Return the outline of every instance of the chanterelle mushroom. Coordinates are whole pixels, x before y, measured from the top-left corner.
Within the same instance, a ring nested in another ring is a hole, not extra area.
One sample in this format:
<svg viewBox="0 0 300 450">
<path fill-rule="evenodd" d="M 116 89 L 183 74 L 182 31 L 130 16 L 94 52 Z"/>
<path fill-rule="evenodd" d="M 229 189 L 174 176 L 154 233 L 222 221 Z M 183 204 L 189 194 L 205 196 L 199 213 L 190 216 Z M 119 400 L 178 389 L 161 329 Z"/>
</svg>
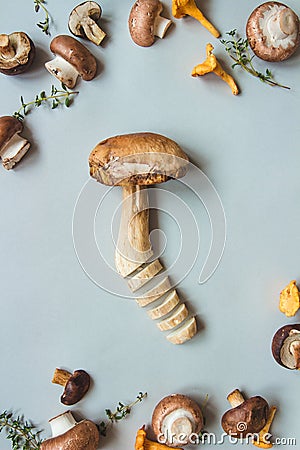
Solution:
<svg viewBox="0 0 300 450">
<path fill-rule="evenodd" d="M 85 37 L 97 45 L 101 45 L 100 44 L 106 35 L 106 33 L 98 26 L 97 21 L 101 16 L 102 11 L 100 5 L 93 1 L 87 1 L 78 5 L 72 10 L 70 14 L 68 23 L 70 31 L 76 36 Z"/>
<path fill-rule="evenodd" d="M 194 18 L 200 22 L 213 36 L 217 38 L 220 36 L 220 32 L 209 22 L 203 14 L 198 8 L 194 0 L 172 0 L 172 13 L 174 17 L 178 19 L 183 18 L 186 14 Z"/>
<path fill-rule="evenodd" d="M 282 3 L 270 1 L 259 6 L 253 11 L 248 20 L 246 28 L 246 32 L 249 43 L 254 53 L 263 60 L 270 61 L 282 61 L 290 57 L 296 50 L 299 45 L 300 40 L 299 27 L 299 19 L 293 10 Z"/>
<path fill-rule="evenodd" d="M 293 280 L 281 291 L 280 296 L 280 300 L 279 307 L 280 311 L 284 313 L 287 317 L 291 317 L 295 315 L 299 309 L 300 307 L 300 295 L 299 290 L 296 284 L 296 280 Z"/>
<path fill-rule="evenodd" d="M 97 63 L 95 58 L 86 47 L 73 37 L 65 35 L 59 35 L 53 39 L 50 45 L 50 50 L 57 55 L 55 59 L 46 63 L 45 65 L 46 69 L 69 88 L 73 88 L 76 84 L 78 76 L 82 76 L 83 80 L 90 81 L 96 76 L 97 67 Z"/>
<path fill-rule="evenodd" d="M 183 446 L 189 443 L 192 434 L 199 434 L 204 425 L 203 416 L 200 408 L 196 402 L 187 396 L 180 394 L 174 394 L 164 398 L 158 403 L 153 412 L 152 419 L 152 427 L 159 442 L 163 442 L 170 446 L 175 447 Z"/>
<path fill-rule="evenodd" d="M 155 36 L 162 38 L 164 37 L 167 30 L 172 23 L 172 21 L 163 17 L 160 15 L 163 9 L 163 6 L 159 0 L 137 0 L 134 4 L 131 10 L 128 22 L 130 34 L 133 40 L 137 45 L 145 47 L 151 46 L 155 40 Z"/>
<path fill-rule="evenodd" d="M 281 327 L 275 334 L 272 341 L 272 353 L 275 360 L 281 365 L 286 368 L 293 370 L 295 369 L 300 370 L 300 324 L 293 324 Z"/>
<path fill-rule="evenodd" d="M 20 136 L 23 129 L 23 124 L 19 120 L 14 117 L 10 116 L 4 116 L 0 118 L 0 156 L 2 160 L 2 164 L 5 169 L 9 170 L 13 168 L 15 164 L 19 162 L 26 153 L 30 147 L 30 142 Z"/>
<path fill-rule="evenodd" d="M 90 385 L 90 376 L 86 371 L 82 370 L 77 370 L 72 374 L 66 370 L 60 369 L 56 369 L 52 379 L 52 383 L 58 384 L 64 387 L 64 391 L 61 397 L 61 402 L 66 405 L 72 405 L 78 402 L 82 399 L 89 389 Z"/>
<path fill-rule="evenodd" d="M 0 34 L 0 72 L 7 75 L 16 75 L 20 74 L 24 72 L 29 68 L 33 61 L 35 54 L 35 47 L 32 41 L 26 33 L 22 32 L 15 32 L 8 35 L 4 34 Z"/>
<path fill-rule="evenodd" d="M 228 395 L 227 399 L 233 408 L 229 410 L 223 415 L 221 422 L 225 433 L 237 438 L 245 438 L 251 434 L 259 433 L 266 424 L 269 413 L 269 407 L 266 400 L 259 396 L 252 397 L 246 400 L 245 400 L 240 391 L 236 389 Z"/>
<path fill-rule="evenodd" d="M 43 441 L 40 447 L 40 450 L 96 450 L 99 442 L 99 432 L 97 427 L 91 420 L 84 420 L 77 423 L 74 418 L 71 412 L 68 411 L 60 415 L 49 420 L 52 431 L 52 438 Z"/>
</svg>

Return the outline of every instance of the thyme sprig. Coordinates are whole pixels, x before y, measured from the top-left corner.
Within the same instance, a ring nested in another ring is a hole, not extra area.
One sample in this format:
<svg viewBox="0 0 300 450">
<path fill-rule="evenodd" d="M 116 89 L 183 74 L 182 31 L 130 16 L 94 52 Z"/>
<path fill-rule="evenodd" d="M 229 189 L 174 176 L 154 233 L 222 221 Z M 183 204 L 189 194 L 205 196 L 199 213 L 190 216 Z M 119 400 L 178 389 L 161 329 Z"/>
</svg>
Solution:
<svg viewBox="0 0 300 450">
<path fill-rule="evenodd" d="M 50 29 L 49 31 L 50 25 L 50 15 L 48 10 L 46 6 L 45 7 L 46 1 L 44 0 L 34 0 L 34 5 L 35 11 L 37 14 L 40 10 L 41 9 L 44 11 L 45 17 L 44 21 L 41 21 L 37 23 L 37 25 L 42 31 L 44 33 L 49 36 L 50 36 Z"/>
<path fill-rule="evenodd" d="M 15 112 L 14 112 L 13 116 L 22 121 L 32 108 L 30 107 L 38 107 L 45 103 L 51 103 L 51 109 L 55 109 L 61 104 L 68 107 L 72 104 L 73 98 L 71 98 L 79 92 L 77 91 L 72 91 L 68 90 L 66 86 L 62 83 L 61 89 L 57 89 L 53 84 L 51 87 L 51 91 L 49 95 L 44 91 L 37 95 L 34 100 L 29 102 L 25 102 L 22 95 L 20 99 L 21 103 L 21 107 Z"/>
<path fill-rule="evenodd" d="M 275 86 L 280 87 L 286 89 L 290 89 L 290 87 L 281 84 L 275 81 L 271 72 L 268 68 L 265 71 L 265 73 L 260 72 L 254 67 L 252 62 L 255 55 L 251 55 L 249 47 L 248 39 L 244 39 L 238 36 L 237 30 L 235 29 L 227 33 L 231 38 L 230 40 L 221 39 L 220 41 L 225 47 L 226 51 L 230 57 L 234 62 L 232 68 L 239 66 L 247 72 L 261 81 L 271 86 Z"/>
<path fill-rule="evenodd" d="M 111 425 L 120 421 L 130 414 L 133 407 L 147 397 L 147 393 L 139 392 L 139 393 L 134 401 L 126 405 L 121 402 L 119 402 L 117 406 L 115 411 L 113 412 L 109 409 L 105 409 L 106 416 L 107 416 L 109 420 L 108 424 L 103 421 L 100 423 L 99 427 L 101 435 L 106 436 L 109 425 Z"/>
<path fill-rule="evenodd" d="M 41 441 L 38 434 L 42 431 L 36 431 L 36 427 L 27 421 L 24 420 L 23 416 L 14 417 L 14 414 L 11 412 L 5 411 L 0 414 L 0 432 L 5 430 L 7 434 L 7 439 L 11 440 L 12 448 L 14 450 L 38 450 L 40 447 Z"/>
</svg>

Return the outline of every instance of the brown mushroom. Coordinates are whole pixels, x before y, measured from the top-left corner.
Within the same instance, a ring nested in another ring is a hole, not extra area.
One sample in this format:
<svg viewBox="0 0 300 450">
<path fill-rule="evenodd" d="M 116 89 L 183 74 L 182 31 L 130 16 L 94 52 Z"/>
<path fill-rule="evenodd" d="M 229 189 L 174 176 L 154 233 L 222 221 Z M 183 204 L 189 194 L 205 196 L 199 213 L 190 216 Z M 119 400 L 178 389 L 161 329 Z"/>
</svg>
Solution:
<svg viewBox="0 0 300 450">
<path fill-rule="evenodd" d="M 245 400 L 240 391 L 236 389 L 228 395 L 227 399 L 233 408 L 229 410 L 222 416 L 221 423 L 226 434 L 232 435 L 234 437 L 243 439 L 252 434 L 259 433 L 266 423 L 269 415 L 269 407 L 267 401 L 263 398 L 259 396 L 255 396 Z"/>
<path fill-rule="evenodd" d="M 200 433 L 204 425 L 203 416 L 200 408 L 196 402 L 187 396 L 180 394 L 173 394 L 164 398 L 158 403 L 153 412 L 152 419 L 152 427 L 158 441 L 158 442 L 162 442 L 172 447 L 177 447 L 187 445 L 190 441 L 191 436 Z"/>
<path fill-rule="evenodd" d="M 46 69 L 69 88 L 73 88 L 76 84 L 78 76 L 81 76 L 83 80 L 88 81 L 92 80 L 96 76 L 97 68 L 97 63 L 95 58 L 85 46 L 73 37 L 65 35 L 59 35 L 52 40 L 50 46 L 50 50 L 57 55 L 55 59 L 46 63 L 45 65 Z"/>
<path fill-rule="evenodd" d="M 15 32 L 8 35 L 6 34 L 0 34 L 0 72 L 6 75 L 17 75 L 22 73 L 26 71 L 31 65 L 34 59 L 35 53 L 35 47 L 33 42 L 27 34 L 23 32 Z"/>
<path fill-rule="evenodd" d="M 71 11 L 68 24 L 71 32 L 73 35 L 81 37 L 85 37 L 97 45 L 101 45 L 100 44 L 106 35 L 104 31 L 98 26 L 97 21 L 101 16 L 102 11 L 100 5 L 93 1 L 87 1 L 78 5 Z"/>
<path fill-rule="evenodd" d="M 277 363 L 284 367 L 288 369 L 295 370 L 295 369 L 300 370 L 300 324 L 293 324 L 284 326 L 277 330 L 272 340 L 272 352 L 273 356 Z"/>
<path fill-rule="evenodd" d="M 15 164 L 19 162 L 26 153 L 30 147 L 30 142 L 20 136 L 23 129 L 23 125 L 21 121 L 14 117 L 10 116 L 4 116 L 0 118 L 0 157 L 2 160 L 2 164 L 5 169 L 9 170 L 13 168 Z"/>
<path fill-rule="evenodd" d="M 58 384 L 64 387 L 64 391 L 61 397 L 61 402 L 66 405 L 72 405 L 78 402 L 82 399 L 89 389 L 90 385 L 90 377 L 88 373 L 83 370 L 77 370 L 73 372 L 73 374 L 65 370 L 60 369 L 56 369 L 52 379 L 52 383 Z"/>
<path fill-rule="evenodd" d="M 252 13 L 247 21 L 246 32 L 249 43 L 254 53 L 260 58 L 267 61 L 282 61 L 290 57 L 296 50 L 299 45 L 300 40 L 299 27 L 299 21 L 298 17 L 293 10 L 284 4 L 278 2 L 270 1 L 258 6 Z"/>
<path fill-rule="evenodd" d="M 52 431 L 52 438 L 46 440 L 41 443 L 40 450 L 96 450 L 99 442 L 99 431 L 95 423 L 89 420 L 85 420 L 78 422 L 76 422 L 70 411 L 64 413 L 49 420 Z"/>
<path fill-rule="evenodd" d="M 131 37 L 136 44 L 143 47 L 149 47 L 155 42 L 155 36 L 162 38 L 164 37 L 167 30 L 172 23 L 171 20 L 161 17 L 160 15 L 163 9 L 163 6 L 159 0 L 137 0 L 134 4 L 131 10 L 128 23 Z"/>
</svg>

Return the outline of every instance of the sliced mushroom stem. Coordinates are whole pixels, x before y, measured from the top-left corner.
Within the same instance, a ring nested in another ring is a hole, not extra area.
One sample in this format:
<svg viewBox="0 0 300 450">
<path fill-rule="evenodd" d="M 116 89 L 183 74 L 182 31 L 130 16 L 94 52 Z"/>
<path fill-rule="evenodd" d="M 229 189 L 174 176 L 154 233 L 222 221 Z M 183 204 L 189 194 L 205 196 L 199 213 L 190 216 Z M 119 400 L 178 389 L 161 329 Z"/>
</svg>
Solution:
<svg viewBox="0 0 300 450">
<path fill-rule="evenodd" d="M 269 433 L 270 428 L 274 419 L 277 409 L 275 406 L 272 406 L 269 411 L 269 413 L 267 421 L 265 425 L 259 433 L 258 436 L 258 440 L 254 439 L 252 443 L 256 446 L 262 448 L 272 448 L 273 444 L 269 442 L 266 438 L 266 437 Z"/>
<path fill-rule="evenodd" d="M 52 436 L 53 437 L 59 436 L 75 426 L 77 423 L 72 414 L 71 411 L 66 411 L 66 412 L 55 417 L 49 420 L 50 426 L 51 426 Z"/>
<path fill-rule="evenodd" d="M 144 186 L 132 185 L 127 186 L 123 186 L 123 195 L 122 212 L 118 239 L 115 257 L 115 264 L 118 271 L 122 277 L 126 277 L 132 273 L 137 269 L 151 257 L 153 253 L 149 236 L 149 209 L 148 196 L 147 191 Z"/>
<path fill-rule="evenodd" d="M 30 143 L 26 139 L 22 137 L 17 134 L 15 134 L 1 151 L 0 156 L 2 160 L 2 164 L 5 169 L 9 170 L 13 168 L 15 164 L 19 162 L 26 153 L 30 147 Z"/>
<path fill-rule="evenodd" d="M 295 360 L 295 368 L 298 370 L 300 370 L 300 342 L 299 340 L 295 340 L 297 341 L 292 342 L 290 346 L 290 350 Z"/>
<path fill-rule="evenodd" d="M 70 89 L 74 88 L 76 84 L 77 79 L 79 75 L 78 71 L 68 62 L 60 56 L 56 56 L 54 59 L 46 63 L 45 64 L 46 69 Z"/>
<path fill-rule="evenodd" d="M 161 16 L 157 16 L 157 17 L 154 24 L 154 35 L 162 39 L 165 35 L 168 29 L 172 23 L 172 21 Z"/>
<path fill-rule="evenodd" d="M 15 55 L 15 50 L 11 44 L 10 41 L 9 36 L 5 34 L 1 34 L 0 37 L 0 52 L 4 59 L 5 58 L 10 59 L 14 57 Z"/>
<path fill-rule="evenodd" d="M 52 379 L 52 383 L 57 384 L 62 386 L 66 386 L 67 382 L 68 382 L 72 375 L 71 373 L 65 370 L 56 368 Z"/>
<path fill-rule="evenodd" d="M 101 45 L 100 44 L 107 34 L 97 25 L 95 21 L 90 18 L 88 18 L 81 22 L 81 25 L 85 34 L 88 39 L 97 45 Z"/>
<path fill-rule="evenodd" d="M 227 399 L 232 407 L 234 408 L 242 404 L 245 400 L 243 396 L 239 390 L 237 389 L 234 390 L 234 391 L 230 393 L 227 397 Z"/>
</svg>

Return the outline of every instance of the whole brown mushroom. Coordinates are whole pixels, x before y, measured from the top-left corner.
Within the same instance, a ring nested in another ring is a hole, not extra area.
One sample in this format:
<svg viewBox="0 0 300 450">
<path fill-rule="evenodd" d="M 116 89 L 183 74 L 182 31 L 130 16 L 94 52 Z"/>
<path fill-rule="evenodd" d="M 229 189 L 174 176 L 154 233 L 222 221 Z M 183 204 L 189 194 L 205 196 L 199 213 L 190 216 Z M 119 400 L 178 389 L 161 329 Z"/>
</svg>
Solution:
<svg viewBox="0 0 300 450">
<path fill-rule="evenodd" d="M 26 71 L 31 65 L 34 59 L 35 53 L 35 47 L 33 42 L 27 34 L 23 32 L 15 32 L 8 35 L 6 34 L 0 34 L 0 72 L 6 75 L 17 75 L 22 73 Z"/>
<path fill-rule="evenodd" d="M 56 369 L 53 376 L 52 383 L 57 384 L 64 386 L 64 391 L 61 397 L 61 402 L 66 405 L 70 406 L 80 401 L 88 391 L 90 386 L 90 377 L 88 373 L 82 369 L 73 371 L 73 374 L 65 370 L 61 369 Z"/>
<path fill-rule="evenodd" d="M 282 61 L 288 58 L 295 52 L 299 45 L 300 40 L 299 27 L 299 19 L 293 10 L 284 4 L 278 2 L 270 1 L 259 6 L 253 11 L 248 20 L 246 28 L 246 32 L 249 43 L 254 53 L 260 58 L 264 60 L 273 62 L 278 61 Z"/>
<path fill-rule="evenodd" d="M 286 325 L 277 330 L 273 337 L 272 342 L 272 352 L 273 356 L 277 363 L 286 368 L 292 370 L 300 370 L 300 324 L 294 324 L 290 325 Z"/>
<path fill-rule="evenodd" d="M 158 441 L 166 444 L 172 447 L 180 447 L 188 444 L 192 435 L 198 435 L 203 428 L 204 424 L 203 416 L 200 408 L 196 402 L 190 398 L 182 394 L 173 394 L 164 398 L 158 403 L 153 412 L 152 419 L 152 427 Z"/>
</svg>

